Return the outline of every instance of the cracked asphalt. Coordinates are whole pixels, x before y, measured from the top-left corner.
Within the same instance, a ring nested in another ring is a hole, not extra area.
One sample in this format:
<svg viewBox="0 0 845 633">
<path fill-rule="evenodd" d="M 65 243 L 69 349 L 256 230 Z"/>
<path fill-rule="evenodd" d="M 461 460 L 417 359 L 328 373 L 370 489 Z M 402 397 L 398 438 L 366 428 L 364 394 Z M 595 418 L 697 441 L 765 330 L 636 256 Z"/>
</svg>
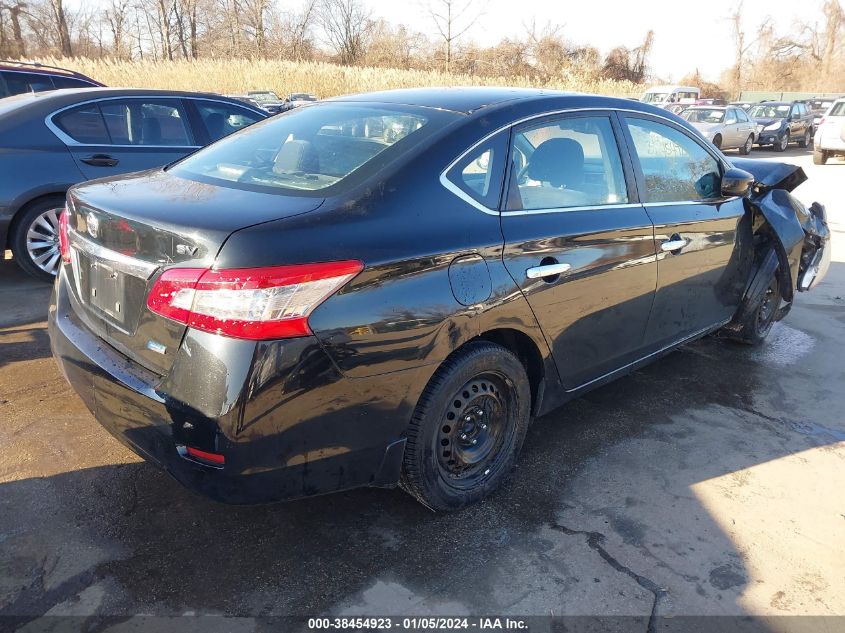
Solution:
<svg viewBox="0 0 845 633">
<path fill-rule="evenodd" d="M 0 628 L 37 627 L 56 615 L 74 615 L 93 630 L 125 630 L 126 622 L 104 623 L 102 616 L 212 614 L 245 618 L 219 621 L 219 630 L 255 630 L 261 617 L 284 615 L 618 615 L 627 630 L 663 630 L 678 616 L 750 615 L 773 631 L 794 630 L 799 620 L 768 618 L 783 615 L 845 615 L 845 244 L 844 164 L 814 167 L 808 152 L 791 148 L 787 155 L 753 154 L 802 164 L 811 178 L 795 192 L 807 203 L 817 198 L 828 206 L 835 241 L 834 262 L 825 282 L 811 294 L 800 296 L 791 314 L 774 328 L 765 346 L 753 349 L 708 338 L 690 345 L 533 423 L 513 478 L 496 496 L 457 514 L 433 514 L 398 490 L 362 490 L 267 507 L 229 507 L 196 497 L 103 432 L 61 377 L 50 355 L 44 317 L 49 289 L 21 274 L 11 261 L 0 261 Z"/>
</svg>

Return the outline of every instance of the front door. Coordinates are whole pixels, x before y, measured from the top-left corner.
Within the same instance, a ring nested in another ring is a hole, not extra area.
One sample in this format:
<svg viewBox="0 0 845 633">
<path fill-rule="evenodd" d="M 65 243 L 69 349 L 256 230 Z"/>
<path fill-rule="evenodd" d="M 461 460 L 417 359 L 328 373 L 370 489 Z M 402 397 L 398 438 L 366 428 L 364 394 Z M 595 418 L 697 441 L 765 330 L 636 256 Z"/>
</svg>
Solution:
<svg viewBox="0 0 845 633">
<path fill-rule="evenodd" d="M 501 214 L 505 266 L 527 299 L 549 343 L 565 387 L 570 391 L 625 365 L 639 357 L 656 284 L 656 260 L 652 224 L 643 207 L 636 200 L 631 169 L 622 160 L 618 141 L 621 131 L 615 114 L 604 112 L 581 112 L 541 119 L 514 128 L 511 137 L 510 172 L 505 206 Z"/>
<path fill-rule="evenodd" d="M 751 239 L 750 223 L 745 212 L 743 198 L 721 196 L 722 162 L 702 144 L 673 123 L 646 115 L 625 114 L 624 118 L 644 206 L 654 224 L 657 250 L 657 291 L 646 334 L 646 345 L 653 351 L 729 320 L 735 312 L 747 280 L 749 262 L 741 257 L 752 250 L 738 247 L 741 241 Z"/>
</svg>

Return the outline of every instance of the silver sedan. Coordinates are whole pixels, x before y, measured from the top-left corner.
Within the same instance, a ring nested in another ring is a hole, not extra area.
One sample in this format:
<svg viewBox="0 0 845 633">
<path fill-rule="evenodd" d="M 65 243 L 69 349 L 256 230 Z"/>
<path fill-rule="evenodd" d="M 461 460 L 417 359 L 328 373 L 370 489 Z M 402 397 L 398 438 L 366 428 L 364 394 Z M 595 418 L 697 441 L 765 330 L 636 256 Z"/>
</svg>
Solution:
<svg viewBox="0 0 845 633">
<path fill-rule="evenodd" d="M 756 133 L 756 125 L 741 108 L 730 106 L 693 106 L 683 111 L 680 116 L 697 128 L 705 137 L 709 139 L 720 149 L 739 149 L 740 153 L 744 155 L 749 153 L 755 141 Z"/>
</svg>

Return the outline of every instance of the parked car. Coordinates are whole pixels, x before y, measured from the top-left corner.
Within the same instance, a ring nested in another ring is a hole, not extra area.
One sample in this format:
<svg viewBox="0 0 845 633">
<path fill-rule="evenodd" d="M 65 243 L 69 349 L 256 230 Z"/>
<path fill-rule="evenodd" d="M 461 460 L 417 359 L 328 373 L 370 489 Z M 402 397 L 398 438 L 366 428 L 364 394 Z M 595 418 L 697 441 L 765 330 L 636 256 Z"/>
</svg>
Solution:
<svg viewBox="0 0 845 633">
<path fill-rule="evenodd" d="M 736 102 L 732 102 L 727 105 L 738 107 L 747 112 L 751 109 L 750 108 L 756 104 L 756 102 L 742 101 L 738 101 Z"/>
<path fill-rule="evenodd" d="M 833 105 L 834 99 L 814 99 L 807 102 L 807 104 L 812 113 L 814 118 L 813 121 L 814 130 L 817 130 L 823 116 L 830 108 Z"/>
<path fill-rule="evenodd" d="M 318 99 L 315 95 L 308 93 L 292 93 L 284 100 L 289 109 L 318 101 Z"/>
<path fill-rule="evenodd" d="M 716 146 L 721 149 L 739 149 L 741 154 L 746 155 L 750 152 L 753 146 L 756 134 L 756 126 L 742 109 L 734 107 L 693 106 L 684 110 L 680 116 L 689 122 Z"/>
<path fill-rule="evenodd" d="M 725 100 L 720 98 L 702 98 L 695 101 L 693 105 L 723 106 L 727 105 Z"/>
<path fill-rule="evenodd" d="M 644 92 L 640 100 L 641 102 L 650 104 L 659 107 L 665 107 L 672 104 L 679 104 L 692 105 L 700 96 L 700 91 L 697 87 L 674 85 L 663 85 L 650 88 Z"/>
<path fill-rule="evenodd" d="M 814 164 L 821 165 L 825 164 L 828 158 L 834 156 L 845 157 L 845 97 L 835 100 L 822 118 L 815 135 L 813 156 Z"/>
<path fill-rule="evenodd" d="M 58 224 L 67 189 L 72 185 L 86 180 L 147 169 L 170 163 L 207 144 L 267 116 L 262 110 L 225 97 L 197 93 L 133 89 L 89 88 L 60 90 L 47 93 L 24 94 L 0 100 L 0 246 L 11 249 L 17 262 L 25 271 L 42 280 L 52 281 L 59 264 Z"/>
<path fill-rule="evenodd" d="M 270 90 L 262 90 L 260 91 L 249 91 L 246 96 L 250 99 L 257 103 L 259 107 L 269 113 L 274 114 L 285 111 L 287 108 L 286 102 L 274 92 Z"/>
<path fill-rule="evenodd" d="M 691 126 L 658 108 L 622 99 L 532 90 L 443 88 L 372 93 L 328 100 L 261 122 L 165 168 L 76 186 L 70 190 L 62 225 L 63 260 L 48 312 L 52 352 L 70 383 L 100 422 L 116 437 L 192 489 L 227 502 L 264 502 L 366 486 L 398 484 L 432 509 L 455 509 L 482 498 L 499 486 L 514 465 L 530 420 L 695 338 L 718 331 L 748 343 L 760 343 L 796 298 L 823 277 L 831 256 L 823 206 L 805 207 L 787 192 L 806 179 L 799 167 L 751 160 L 730 161 Z"/>
<path fill-rule="evenodd" d="M 57 89 L 71 88 L 102 87 L 102 84 L 80 73 L 63 68 L 33 63 L 4 60 L 0 60 L 0 98 L 26 93 L 50 91 Z"/>
<path fill-rule="evenodd" d="M 775 151 L 785 151 L 790 142 L 797 142 L 800 147 L 807 147 L 811 144 L 813 137 L 813 116 L 806 104 L 799 102 L 775 102 L 765 101 L 753 106 L 747 114 L 757 123 L 757 143 L 762 146 L 771 145 Z"/>
</svg>

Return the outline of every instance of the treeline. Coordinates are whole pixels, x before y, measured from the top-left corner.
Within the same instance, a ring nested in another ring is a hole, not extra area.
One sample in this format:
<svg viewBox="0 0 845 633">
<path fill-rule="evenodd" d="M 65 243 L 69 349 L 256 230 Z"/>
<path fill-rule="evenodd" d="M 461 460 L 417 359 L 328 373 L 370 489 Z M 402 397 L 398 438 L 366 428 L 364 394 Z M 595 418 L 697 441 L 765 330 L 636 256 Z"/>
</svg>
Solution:
<svg viewBox="0 0 845 633">
<path fill-rule="evenodd" d="M 408 25 L 393 25 L 376 15 L 363 0 L 302 0 L 297 6 L 281 0 L 111 0 L 106 4 L 89 4 L 73 9 L 60 0 L 0 0 L 0 58 L 78 57 L 160 61 L 187 59 L 251 58 L 327 62 L 345 65 L 409 69 L 493 77 L 510 76 L 533 77 L 540 83 L 569 74 L 596 80 L 622 80 L 639 83 L 646 79 L 653 34 L 644 34 L 642 44 L 632 49 L 621 46 L 602 56 L 596 48 L 569 41 L 554 25 L 522 25 L 520 34 L 485 48 L 472 43 L 473 29 L 481 24 L 486 7 L 485 0 L 431 0 L 408 7 L 428 23 L 425 30 L 436 34 L 430 37 Z"/>
<path fill-rule="evenodd" d="M 588 87 L 592 82 L 623 81 L 635 84 L 665 80 L 650 73 L 649 60 L 655 34 L 644 32 L 640 45 L 632 48 L 618 45 L 605 55 L 593 46 L 570 40 L 557 25 L 522 24 L 518 33 L 491 46 L 478 46 L 473 39 L 474 30 L 482 27 L 487 0 L 420 0 L 408 8 L 419 16 L 414 26 L 390 24 L 375 14 L 364 0 L 300 0 L 298 5 L 286 0 L 112 0 L 70 8 L 61 0 L 0 0 L 0 58 L 78 57 L 129 61 L 222 60 L 236 58 L 322 62 L 344 65 L 426 71 L 482 77 L 521 77 L 542 85 L 574 79 Z M 840 0 L 815 0 L 801 6 L 807 19 L 779 32 L 770 18 L 753 21 L 758 25 L 752 32 L 744 26 L 748 21 L 740 0 L 724 21 L 725 36 L 711 45 L 733 47 L 734 62 L 715 83 L 704 82 L 696 70 L 683 79 L 703 86 L 708 95 L 734 95 L 744 89 L 845 91 L 845 17 Z"/>
</svg>

